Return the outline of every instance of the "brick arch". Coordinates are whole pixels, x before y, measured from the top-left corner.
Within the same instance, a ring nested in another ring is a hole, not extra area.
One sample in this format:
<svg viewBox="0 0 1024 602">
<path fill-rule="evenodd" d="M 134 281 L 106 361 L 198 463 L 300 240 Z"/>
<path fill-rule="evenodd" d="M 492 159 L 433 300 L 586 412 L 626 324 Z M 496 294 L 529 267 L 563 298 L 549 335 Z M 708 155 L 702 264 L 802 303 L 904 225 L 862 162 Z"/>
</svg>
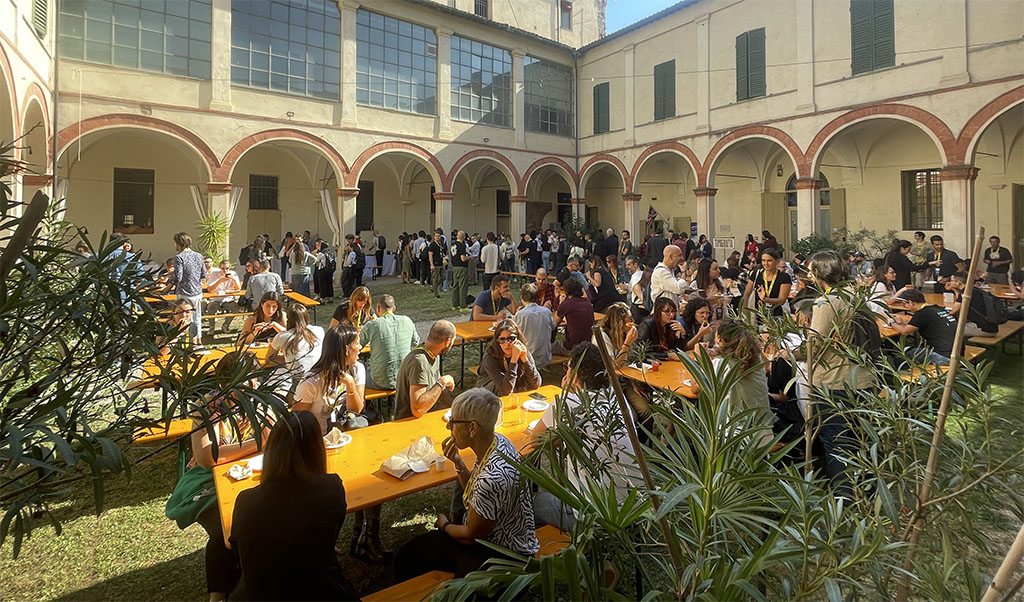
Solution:
<svg viewBox="0 0 1024 602">
<path fill-rule="evenodd" d="M 0 69 L 3 73 L 3 77 L 10 103 L 10 115 L 12 122 L 13 136 L 17 137 L 20 130 L 20 116 L 17 110 L 18 105 L 16 91 L 11 64 L 2 43 L 0 43 Z M 13 141 L 2 141 L 9 143 Z"/>
<path fill-rule="evenodd" d="M 26 124 L 25 120 L 30 105 L 34 102 L 39 105 L 41 116 L 42 114 L 42 126 L 46 142 L 51 141 L 51 128 L 49 110 L 44 91 L 38 83 L 32 82 L 29 86 L 22 102 L 20 111 L 22 127 L 34 127 L 35 124 Z M 47 160 L 52 160 L 52 146 L 47 142 L 45 149 Z M 22 136 L 28 132 L 21 132 Z"/>
<path fill-rule="evenodd" d="M 128 114 L 110 114 L 88 118 L 72 124 L 66 127 L 57 134 L 57 157 L 61 156 L 73 142 L 89 133 L 103 130 L 124 128 L 129 129 L 139 129 L 166 134 L 182 142 L 198 156 L 207 167 L 210 178 L 217 172 L 219 162 L 214 152 L 198 135 L 174 123 L 147 116 Z"/>
<path fill-rule="evenodd" d="M 749 126 L 731 132 L 719 139 L 708 154 L 698 175 L 698 187 L 707 187 L 712 179 L 713 169 L 729 147 L 743 140 L 756 138 L 765 139 L 777 143 L 786 151 L 794 165 L 799 177 L 803 178 L 804 155 L 794 140 L 785 132 L 777 128 L 766 126 Z"/>
<path fill-rule="evenodd" d="M 522 176 L 522 182 L 521 191 L 523 195 L 527 194 L 529 182 L 533 175 L 539 170 L 544 167 L 552 167 L 557 171 L 561 172 L 570 189 L 570 193 L 574 198 L 578 196 L 577 189 L 577 176 L 572 167 L 565 161 L 557 157 L 543 157 L 533 162 L 527 169 Z"/>
<path fill-rule="evenodd" d="M 400 141 L 389 141 L 375 144 L 362 152 L 353 163 L 348 171 L 346 183 L 349 188 L 357 188 L 360 174 L 368 163 L 377 157 L 390 152 L 412 155 L 424 161 L 434 180 L 435 187 L 437 192 L 451 192 L 443 189 L 447 182 L 446 173 L 438 159 L 428 151 L 416 145 Z"/>
<path fill-rule="evenodd" d="M 222 182 L 230 182 L 234 167 L 246 152 L 264 143 L 281 140 L 296 141 L 312 147 L 321 152 L 332 166 L 339 184 L 343 182 L 348 170 L 347 165 L 342 157 L 333 146 L 321 138 L 301 130 L 290 128 L 279 128 L 255 133 L 241 140 L 228 150 L 221 162 L 215 181 Z"/>
<path fill-rule="evenodd" d="M 1004 93 L 991 101 L 971 117 L 963 127 L 957 140 L 956 152 L 950 159 L 950 165 L 973 165 L 975 149 L 987 127 L 999 117 L 1013 108 L 1024 103 L 1024 85 Z"/>
<path fill-rule="evenodd" d="M 458 159 L 448 171 L 444 186 L 446 191 L 453 191 L 455 181 L 458 175 L 465 166 L 474 161 L 484 161 L 501 164 L 498 168 L 505 176 L 509 183 L 511 190 L 510 196 L 519 196 L 523 190 L 523 182 L 511 160 L 500 153 L 487 149 L 477 149 L 467 153 Z"/>
<path fill-rule="evenodd" d="M 696 182 L 700 181 L 702 170 L 701 162 L 690 148 L 678 142 L 670 141 L 656 144 L 644 150 L 635 163 L 630 176 L 632 183 L 632 188 L 631 192 L 636 192 L 635 189 L 639 172 L 647 161 L 656 155 L 661 154 L 674 154 L 683 158 L 690 167 Z"/>
<path fill-rule="evenodd" d="M 898 104 L 881 104 L 853 110 L 834 119 L 823 127 L 813 139 L 804 155 L 804 163 L 801 168 L 801 178 L 814 177 L 808 174 L 817 174 L 819 170 L 824 148 L 832 138 L 846 128 L 854 124 L 872 119 L 894 119 L 910 123 L 918 127 L 932 139 L 935 143 L 943 165 L 949 165 L 951 158 L 956 155 L 956 140 L 948 126 L 940 119 L 931 113 L 914 106 Z"/>
<path fill-rule="evenodd" d="M 612 166 L 619 174 L 624 186 L 624 193 L 633 190 L 633 185 L 632 176 L 621 160 L 613 155 L 605 153 L 601 153 L 592 157 L 586 161 L 580 170 L 578 187 L 580 195 L 585 198 L 586 194 L 586 183 L 589 178 L 589 172 L 591 168 L 599 164 L 607 164 Z"/>
</svg>

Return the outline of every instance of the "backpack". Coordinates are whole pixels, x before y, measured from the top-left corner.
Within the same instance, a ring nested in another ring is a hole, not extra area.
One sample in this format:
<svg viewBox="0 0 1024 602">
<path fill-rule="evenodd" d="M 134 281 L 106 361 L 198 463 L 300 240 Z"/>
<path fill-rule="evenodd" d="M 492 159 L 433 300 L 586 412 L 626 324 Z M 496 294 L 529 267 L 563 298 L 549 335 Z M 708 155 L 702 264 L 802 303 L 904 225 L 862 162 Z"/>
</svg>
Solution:
<svg viewBox="0 0 1024 602">
<path fill-rule="evenodd" d="M 860 349 L 869 356 L 877 356 L 881 349 L 881 333 L 875 315 L 866 306 L 857 308 L 852 318 L 851 323 L 852 346 Z"/>
<path fill-rule="evenodd" d="M 969 319 L 977 324 L 982 331 L 990 333 L 998 332 L 998 325 L 1007 322 L 1009 318 L 1009 313 L 1005 302 L 988 292 L 974 287 L 973 298 L 969 312 Z"/>
<path fill-rule="evenodd" d="M 377 245 L 379 250 L 383 252 L 387 250 L 387 242 L 385 237 L 382 235 L 378 237 Z"/>
<path fill-rule="evenodd" d="M 352 267 L 359 272 L 361 272 L 365 269 L 366 265 L 365 255 L 361 249 L 355 251 L 356 255 L 355 261 Z"/>
</svg>

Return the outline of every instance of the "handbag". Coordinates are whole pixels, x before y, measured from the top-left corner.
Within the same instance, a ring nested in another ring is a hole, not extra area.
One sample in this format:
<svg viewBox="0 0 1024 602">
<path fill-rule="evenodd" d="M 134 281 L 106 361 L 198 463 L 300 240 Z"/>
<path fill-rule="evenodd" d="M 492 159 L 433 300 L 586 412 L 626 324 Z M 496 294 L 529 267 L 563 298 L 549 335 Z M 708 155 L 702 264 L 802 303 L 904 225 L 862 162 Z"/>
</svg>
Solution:
<svg viewBox="0 0 1024 602">
<path fill-rule="evenodd" d="M 217 499 L 212 469 L 200 466 L 195 466 L 184 473 L 179 480 L 165 506 L 165 516 L 169 519 L 174 520 L 179 528 L 183 530 L 197 521 L 199 516 L 208 509 L 216 504 Z"/>
<path fill-rule="evenodd" d="M 339 413 L 333 413 L 331 423 L 342 431 L 354 430 L 367 427 L 372 424 L 379 424 L 381 421 L 378 412 L 370 406 L 366 406 L 361 414 L 350 410 Z"/>
</svg>

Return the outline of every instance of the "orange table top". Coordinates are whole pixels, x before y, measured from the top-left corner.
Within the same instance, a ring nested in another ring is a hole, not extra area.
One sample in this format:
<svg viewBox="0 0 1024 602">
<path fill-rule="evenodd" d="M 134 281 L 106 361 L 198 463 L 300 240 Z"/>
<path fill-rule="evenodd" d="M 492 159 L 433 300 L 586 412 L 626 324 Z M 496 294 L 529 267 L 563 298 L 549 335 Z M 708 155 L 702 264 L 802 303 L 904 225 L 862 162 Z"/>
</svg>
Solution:
<svg viewBox="0 0 1024 602">
<path fill-rule="evenodd" d="M 493 321 L 476 321 L 458 322 L 454 324 L 456 332 L 456 336 L 466 341 L 471 341 L 482 340 L 492 338 L 494 333 L 492 329 Z"/>
<path fill-rule="evenodd" d="M 660 368 L 656 371 L 649 369 L 641 370 L 627 366 L 619 368 L 619 374 L 632 380 L 646 384 L 654 388 L 671 390 L 691 399 L 697 398 L 698 394 L 693 387 L 693 380 L 687 368 L 681 361 L 673 360 L 661 361 Z M 690 381 L 689 385 L 685 384 L 686 379 Z"/>
<path fill-rule="evenodd" d="M 307 307 L 319 306 L 320 302 L 294 291 L 285 291 L 285 296 Z"/>
<path fill-rule="evenodd" d="M 361 510 L 410 494 L 456 480 L 456 472 L 449 461 L 447 471 L 437 472 L 434 468 L 401 480 L 383 472 L 380 467 L 385 460 L 425 435 L 431 437 L 440 455 L 442 441 L 450 435 L 441 409 L 417 419 L 413 418 L 390 422 L 348 432 L 352 437 L 352 442 L 341 448 L 327 451 L 328 472 L 340 475 L 344 483 L 349 513 Z M 235 501 L 239 493 L 259 484 L 260 473 L 238 482 L 226 475 L 234 461 L 214 467 L 213 471 L 225 541 L 229 539 Z M 522 424 L 499 426 L 496 431 L 506 436 L 519 448 L 533 438 L 527 430 L 529 421 L 541 417 L 539 413 L 527 413 L 527 419 Z M 551 403 L 561 391 L 560 387 L 548 385 L 537 389 Z M 462 451 L 466 465 L 472 466 L 475 456 L 470 448 Z M 518 393 L 519 400 L 525 400 L 528 393 Z M 503 402 L 510 400 L 508 396 L 502 398 Z"/>
<path fill-rule="evenodd" d="M 253 352 L 260 363 L 265 363 L 268 358 L 270 349 L 268 344 L 261 343 L 244 347 L 228 346 L 207 348 L 195 354 L 200 360 L 207 371 L 212 371 L 219 360 L 229 353 L 243 348 Z M 130 384 L 130 388 L 145 388 L 154 386 L 152 378 L 162 373 L 166 364 L 166 357 L 152 358 L 143 363 L 141 377 Z"/>
<path fill-rule="evenodd" d="M 996 284 L 991 285 L 984 285 L 986 286 L 990 286 L 990 288 L 982 288 L 995 296 L 1003 299 L 1014 300 L 1022 299 L 1011 289 L 1010 285 Z"/>
</svg>

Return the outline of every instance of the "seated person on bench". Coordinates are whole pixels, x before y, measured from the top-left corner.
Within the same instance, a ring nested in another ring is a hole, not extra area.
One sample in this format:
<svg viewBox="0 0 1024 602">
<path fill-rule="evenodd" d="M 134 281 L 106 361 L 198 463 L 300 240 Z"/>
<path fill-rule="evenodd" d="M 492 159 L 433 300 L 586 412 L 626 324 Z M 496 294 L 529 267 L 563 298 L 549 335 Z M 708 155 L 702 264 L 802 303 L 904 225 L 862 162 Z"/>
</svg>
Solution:
<svg viewBox="0 0 1024 602">
<path fill-rule="evenodd" d="M 514 315 L 518 306 L 511 293 L 508 276 L 499 274 L 491 280 L 491 289 L 482 291 L 475 299 L 472 317 L 473 321 L 497 321 Z"/>
<path fill-rule="evenodd" d="M 241 290 L 242 286 L 237 274 L 231 270 L 229 261 L 225 259 L 220 262 L 219 269 L 212 270 L 209 276 L 207 290 L 212 293 L 221 293 Z M 212 315 L 220 313 L 234 313 L 242 311 L 237 296 L 220 296 L 209 300 L 203 315 Z M 222 326 L 222 333 L 228 333 L 234 317 L 226 317 Z M 211 319 L 211 330 L 215 331 L 215 319 Z"/>
<path fill-rule="evenodd" d="M 906 309 L 913 314 L 908 321 L 902 316 L 895 315 L 891 327 L 901 334 L 908 335 L 919 332 L 924 344 L 908 346 L 905 352 L 909 358 L 936 366 L 948 366 L 955 338 L 957 320 L 944 308 L 926 304 L 924 295 L 919 289 L 906 289 L 898 296 L 905 301 Z"/>
</svg>

